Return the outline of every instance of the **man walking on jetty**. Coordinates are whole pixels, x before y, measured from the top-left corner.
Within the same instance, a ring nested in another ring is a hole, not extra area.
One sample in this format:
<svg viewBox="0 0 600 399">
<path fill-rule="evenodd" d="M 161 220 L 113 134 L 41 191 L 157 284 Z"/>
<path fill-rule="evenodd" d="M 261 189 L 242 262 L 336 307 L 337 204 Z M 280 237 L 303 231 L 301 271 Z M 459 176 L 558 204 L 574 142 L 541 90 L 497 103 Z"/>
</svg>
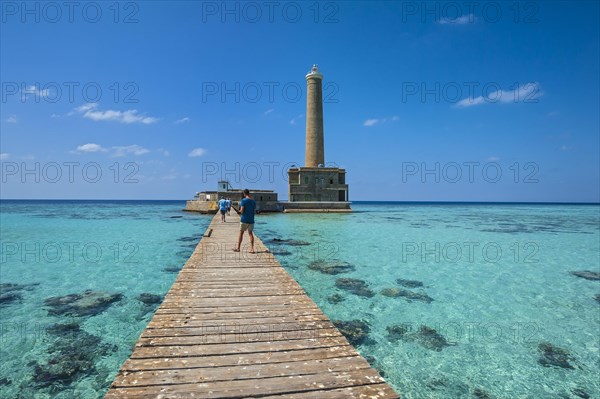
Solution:
<svg viewBox="0 0 600 399">
<path fill-rule="evenodd" d="M 221 214 L 221 219 L 223 224 L 226 220 L 225 219 L 225 214 L 227 210 L 227 202 L 224 198 L 222 196 L 218 203 L 219 210 Z"/>
<path fill-rule="evenodd" d="M 250 196 L 249 189 L 244 189 L 243 193 L 244 197 L 240 202 L 241 223 L 237 246 L 234 250 L 235 252 L 239 252 L 243 238 L 244 231 L 248 231 L 250 239 L 250 253 L 255 253 L 254 248 L 254 238 L 253 234 L 254 220 L 254 216 L 256 207 L 256 203 Z"/>
</svg>

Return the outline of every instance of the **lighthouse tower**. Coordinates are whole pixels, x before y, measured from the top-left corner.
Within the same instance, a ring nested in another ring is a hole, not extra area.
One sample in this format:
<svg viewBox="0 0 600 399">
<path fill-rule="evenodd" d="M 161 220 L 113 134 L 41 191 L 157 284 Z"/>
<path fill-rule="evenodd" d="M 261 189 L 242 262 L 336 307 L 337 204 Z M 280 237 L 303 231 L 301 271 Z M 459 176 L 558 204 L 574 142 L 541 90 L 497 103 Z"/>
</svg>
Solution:
<svg viewBox="0 0 600 399">
<path fill-rule="evenodd" d="M 351 212 L 348 196 L 348 186 L 345 181 L 346 170 L 338 167 L 325 166 L 324 147 L 324 134 L 322 88 L 323 75 L 319 71 L 318 66 L 315 64 L 306 76 L 307 85 L 306 98 L 306 127 L 305 150 L 305 167 L 293 167 L 288 170 L 289 194 L 288 203 L 284 205 L 285 212 Z"/>
<path fill-rule="evenodd" d="M 319 73 L 317 65 L 314 65 L 311 70 L 306 76 L 307 85 L 306 104 L 306 142 L 305 167 L 317 167 L 325 165 L 324 154 L 324 140 L 323 117 L 322 94 L 322 83 L 323 75 Z"/>
</svg>

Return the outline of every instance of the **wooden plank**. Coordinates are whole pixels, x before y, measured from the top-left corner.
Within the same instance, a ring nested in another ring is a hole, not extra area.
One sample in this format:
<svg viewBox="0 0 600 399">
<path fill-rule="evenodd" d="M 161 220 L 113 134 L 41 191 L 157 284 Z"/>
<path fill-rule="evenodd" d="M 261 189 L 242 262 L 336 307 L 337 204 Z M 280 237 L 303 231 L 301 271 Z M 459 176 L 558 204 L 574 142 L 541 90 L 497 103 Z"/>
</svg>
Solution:
<svg viewBox="0 0 600 399">
<path fill-rule="evenodd" d="M 197 368 L 184 368 L 132 371 L 120 371 L 114 381 L 114 387 L 120 387 L 128 386 L 135 380 L 137 386 L 146 385 L 189 384 L 217 381 L 256 379 L 263 379 L 299 375 L 333 372 L 348 372 L 370 368 L 369 364 L 361 356 L 357 355 L 352 357 L 331 358 L 323 359 L 310 359 L 280 363 L 271 363 L 247 365 L 231 365 Z"/>
<path fill-rule="evenodd" d="M 341 336 L 340 332 L 336 328 L 326 329 L 298 329 L 271 331 L 268 326 L 241 326 L 235 331 L 229 331 L 221 332 L 219 324 L 214 326 L 207 326 L 204 334 L 189 336 L 185 335 L 179 336 L 147 337 L 144 332 L 138 341 L 139 345 L 148 346 L 170 346 L 193 345 L 199 345 L 215 343 L 236 343 L 265 341 L 267 342 L 285 340 L 304 339 L 321 339 L 325 337 Z"/>
<path fill-rule="evenodd" d="M 222 318 L 224 317 L 216 317 L 210 314 L 202 318 L 190 316 L 191 317 L 172 316 L 168 318 L 163 315 L 155 316 L 146 328 L 164 328 L 187 327 L 200 327 L 206 324 L 229 323 L 235 323 L 243 325 L 260 323 L 258 324 L 292 323 L 318 321 L 323 321 L 328 320 L 326 316 L 320 313 L 299 315 L 290 315 L 288 312 L 281 315 L 266 314 L 261 317 L 246 314 L 233 314 L 234 317 Z"/>
<path fill-rule="evenodd" d="M 231 380 L 184 384 L 166 384 L 147 386 L 129 386 L 125 388 L 115 387 L 107 394 L 107 398 L 148 398 L 163 395 L 170 398 L 177 397 L 189 397 L 190 393 L 195 392 L 197 397 L 208 399 L 241 398 L 268 394 L 272 395 L 279 394 L 318 391 L 330 389 L 343 388 L 373 384 L 379 384 L 385 381 L 372 369 L 367 368 L 349 372 L 330 372 L 317 374 L 292 375 L 281 377 L 276 377 L 261 379 L 251 379 Z M 395 395 L 388 398 L 396 398 L 399 396 Z"/>
<path fill-rule="evenodd" d="M 143 346 L 139 343 L 130 357 L 135 359 L 148 358 L 190 357 L 192 356 L 213 356 L 235 354 L 246 354 L 250 353 L 267 354 L 274 352 L 279 352 L 306 349 L 326 348 L 349 345 L 347 341 L 341 335 L 334 337 L 326 337 L 318 339 L 306 339 L 275 341 L 259 341 L 244 343 L 223 343 L 203 344 L 180 346 L 175 345 L 171 346 Z"/>
<path fill-rule="evenodd" d="M 140 359 L 132 358 L 127 360 L 121 369 L 123 371 L 162 370 L 167 369 L 184 369 L 242 365 L 262 364 L 269 363 L 282 363 L 286 362 L 335 358 L 350 357 L 358 356 L 358 353 L 351 345 L 343 346 L 323 347 L 308 349 L 277 351 L 272 351 L 257 357 L 257 352 L 253 352 L 246 354 L 236 354 L 230 355 L 220 354 L 216 356 L 197 356 L 161 358 Z"/>
<path fill-rule="evenodd" d="M 105 398 L 217 398 L 228 399 L 249 397 L 303 399 L 399 398 L 393 390 L 347 341 L 299 285 L 281 266 L 257 236 L 254 247 L 263 253 L 249 254 L 246 247 L 241 254 L 231 251 L 237 236 L 239 217 L 235 215 L 228 216 L 228 223 L 221 223 L 217 214 L 209 227 L 213 231 L 202 238 L 135 346 L 130 358 L 124 362 Z"/>
<path fill-rule="evenodd" d="M 224 321 L 206 322 L 196 326 L 178 326 L 174 327 L 168 326 L 147 327 L 142 334 L 143 338 L 158 337 L 203 336 L 216 333 L 221 334 L 239 334 L 250 335 L 277 332 L 300 331 L 322 329 L 335 329 L 335 327 L 330 321 L 296 321 L 281 323 L 256 322 L 254 323 L 234 321 L 222 322 Z"/>
</svg>

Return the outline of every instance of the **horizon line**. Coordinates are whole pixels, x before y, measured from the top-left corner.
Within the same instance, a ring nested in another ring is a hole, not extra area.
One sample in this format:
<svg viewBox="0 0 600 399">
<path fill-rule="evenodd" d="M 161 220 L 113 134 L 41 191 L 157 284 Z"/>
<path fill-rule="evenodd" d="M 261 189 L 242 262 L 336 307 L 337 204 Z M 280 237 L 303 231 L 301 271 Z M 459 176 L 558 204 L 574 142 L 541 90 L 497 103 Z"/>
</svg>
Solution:
<svg viewBox="0 0 600 399">
<path fill-rule="evenodd" d="M 417 204 L 421 203 L 426 204 L 514 204 L 567 205 L 600 205 L 600 202 L 578 201 L 579 202 L 567 201 L 479 201 L 467 200 L 463 201 L 443 200 L 354 200 L 349 203 L 396 203 Z M 0 198 L 0 201 L 141 201 L 139 202 L 148 201 L 187 201 L 190 199 L 121 199 L 115 198 L 111 199 L 91 198 L 78 199 L 68 198 Z M 290 202 L 286 200 L 280 200 L 277 202 Z"/>
</svg>

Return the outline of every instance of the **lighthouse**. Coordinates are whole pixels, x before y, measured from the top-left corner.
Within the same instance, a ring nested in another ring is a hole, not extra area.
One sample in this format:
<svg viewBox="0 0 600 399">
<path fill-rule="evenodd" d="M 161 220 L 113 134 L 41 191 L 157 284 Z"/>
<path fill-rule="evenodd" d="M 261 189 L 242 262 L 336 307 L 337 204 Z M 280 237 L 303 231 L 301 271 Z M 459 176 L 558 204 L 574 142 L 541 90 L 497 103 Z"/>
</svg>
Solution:
<svg viewBox="0 0 600 399">
<path fill-rule="evenodd" d="M 323 108 L 322 99 L 322 82 L 323 76 L 318 70 L 318 66 L 314 65 L 311 70 L 306 76 L 307 87 L 306 96 L 306 140 L 305 167 L 317 167 L 325 165 L 324 154 Z"/>
<path fill-rule="evenodd" d="M 324 125 L 322 91 L 323 76 L 315 63 L 305 77 L 307 86 L 306 100 L 305 166 L 301 167 L 295 167 L 288 169 L 288 201 L 284 206 L 284 212 L 351 212 L 348 193 L 349 189 L 346 183 L 346 170 L 338 167 L 335 162 L 326 167 L 324 153 Z"/>
</svg>

